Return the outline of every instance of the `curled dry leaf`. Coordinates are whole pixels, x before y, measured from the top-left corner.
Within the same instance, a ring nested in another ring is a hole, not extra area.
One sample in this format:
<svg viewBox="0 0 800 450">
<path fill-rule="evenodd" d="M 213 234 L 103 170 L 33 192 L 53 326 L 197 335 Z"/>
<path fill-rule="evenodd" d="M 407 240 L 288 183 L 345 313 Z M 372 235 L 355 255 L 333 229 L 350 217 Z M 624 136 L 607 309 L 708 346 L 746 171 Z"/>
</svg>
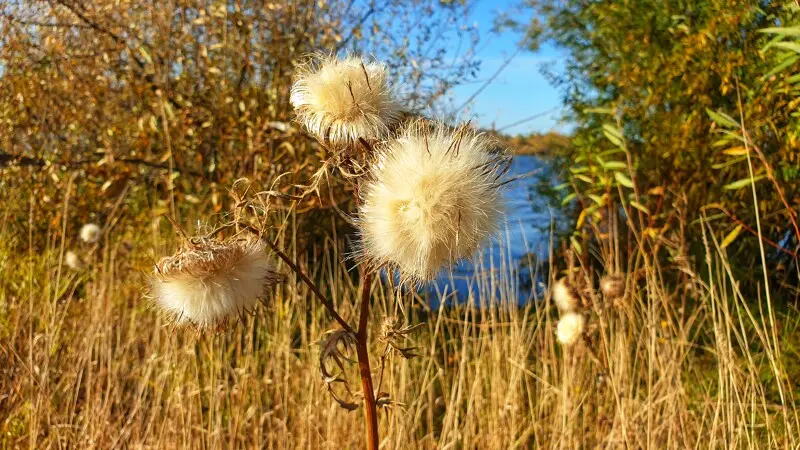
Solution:
<svg viewBox="0 0 800 450">
<path fill-rule="evenodd" d="M 379 392 L 376 396 L 376 404 L 378 407 L 385 408 L 396 406 L 402 407 L 406 405 L 402 403 L 391 400 L 390 394 L 386 392 Z"/>
<path fill-rule="evenodd" d="M 356 362 L 349 357 L 356 340 L 352 332 L 344 330 L 337 330 L 332 332 L 324 339 L 319 342 L 321 349 L 319 359 L 319 366 L 323 381 L 326 383 L 329 392 L 335 401 L 343 408 L 348 410 L 352 410 L 358 407 L 356 403 L 346 400 L 337 395 L 333 388 L 333 383 L 341 383 L 351 398 L 353 396 L 346 378 L 342 376 L 345 370 L 344 362 L 352 363 Z M 330 366 L 338 368 L 338 372 L 334 373 Z"/>
</svg>

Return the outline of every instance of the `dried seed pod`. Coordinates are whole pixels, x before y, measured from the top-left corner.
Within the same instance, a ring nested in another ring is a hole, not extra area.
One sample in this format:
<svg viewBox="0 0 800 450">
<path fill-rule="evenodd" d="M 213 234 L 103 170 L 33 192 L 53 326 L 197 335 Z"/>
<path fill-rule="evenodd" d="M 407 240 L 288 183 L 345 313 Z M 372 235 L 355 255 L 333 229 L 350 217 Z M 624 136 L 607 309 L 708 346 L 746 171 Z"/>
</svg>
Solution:
<svg viewBox="0 0 800 450">
<path fill-rule="evenodd" d="M 600 290 L 607 299 L 615 299 L 621 297 L 625 291 L 625 282 L 623 277 L 619 275 L 610 275 L 602 278 L 600 282 Z"/>
</svg>

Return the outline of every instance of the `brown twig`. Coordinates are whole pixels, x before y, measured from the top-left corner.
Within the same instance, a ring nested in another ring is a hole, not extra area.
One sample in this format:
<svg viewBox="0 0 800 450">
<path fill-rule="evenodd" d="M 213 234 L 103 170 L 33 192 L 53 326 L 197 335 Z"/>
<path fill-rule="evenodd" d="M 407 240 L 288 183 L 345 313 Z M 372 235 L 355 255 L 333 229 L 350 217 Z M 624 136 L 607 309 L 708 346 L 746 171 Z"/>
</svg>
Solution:
<svg viewBox="0 0 800 450">
<path fill-rule="evenodd" d="M 273 242 L 261 235 L 260 231 L 250 225 L 239 223 L 239 224 L 258 236 L 279 256 L 290 268 L 294 272 L 298 275 L 325 307 L 329 313 L 340 325 L 345 330 L 352 333 L 353 329 L 337 312 L 333 303 L 323 295 L 314 282 L 306 275 L 301 266 L 290 258 Z"/>
<path fill-rule="evenodd" d="M 787 200 L 783 190 L 775 177 L 771 166 L 768 162 L 764 154 L 758 146 L 751 139 L 744 123 L 744 116 L 738 78 L 736 79 L 737 99 L 740 117 L 740 128 L 745 142 L 745 146 L 749 146 L 754 149 L 759 159 L 765 167 L 767 177 L 773 184 L 786 210 L 795 232 L 797 239 L 800 240 L 800 227 L 795 219 L 796 213 Z"/>
<path fill-rule="evenodd" d="M 714 204 L 702 206 L 701 210 L 712 209 L 716 209 L 722 212 L 732 221 L 738 225 L 742 226 L 743 229 L 760 238 L 762 241 L 780 251 L 794 258 L 797 258 L 797 253 L 787 249 L 779 244 L 763 236 L 759 236 L 759 234 L 756 230 L 731 213 L 725 208 L 720 205 Z"/>
<path fill-rule="evenodd" d="M 0 167 L 7 166 L 21 166 L 46 167 L 51 166 L 62 167 L 68 169 L 79 168 L 85 166 L 98 164 L 102 159 L 91 159 L 72 161 L 51 161 L 39 158 L 34 158 L 22 155 L 10 153 L 0 150 Z M 114 162 L 129 165 L 134 165 L 163 170 L 170 170 L 169 166 L 164 165 L 152 162 L 139 158 L 114 158 Z M 179 172 L 196 177 L 203 177 L 202 173 L 192 170 L 183 169 L 178 167 L 173 167 L 173 171 Z"/>
</svg>

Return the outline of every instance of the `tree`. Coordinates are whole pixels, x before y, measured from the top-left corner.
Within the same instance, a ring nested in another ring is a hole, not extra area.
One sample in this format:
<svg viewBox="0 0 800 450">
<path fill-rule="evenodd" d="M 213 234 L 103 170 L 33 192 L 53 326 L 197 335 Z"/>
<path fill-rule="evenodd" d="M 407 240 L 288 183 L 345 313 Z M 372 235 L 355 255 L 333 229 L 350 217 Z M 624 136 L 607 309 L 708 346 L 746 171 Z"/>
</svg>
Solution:
<svg viewBox="0 0 800 450">
<path fill-rule="evenodd" d="M 796 260 L 799 233 L 795 226 L 796 210 L 800 207 L 798 165 L 798 120 L 794 112 L 799 102 L 791 80 L 798 67 L 797 60 L 763 48 L 774 38 L 761 29 L 798 23 L 798 7 L 780 2 L 744 0 L 664 1 L 627 0 L 620 2 L 572 0 L 564 1 L 534 0 L 527 3 L 538 12 L 536 21 L 526 25 L 529 33 L 567 49 L 569 55 L 564 73 L 553 74 L 569 108 L 569 119 L 577 125 L 573 145 L 560 155 L 569 201 L 577 200 L 578 217 L 577 238 L 586 237 L 581 230 L 591 218 L 602 220 L 604 206 L 623 200 L 641 220 L 637 225 L 654 235 L 677 230 L 683 223 L 690 227 L 685 235 L 691 245 L 701 243 L 700 219 L 711 220 L 728 237 L 746 236 L 757 229 L 751 184 L 755 182 L 762 237 L 775 257 Z M 746 240 L 736 255 L 745 267 L 752 265 L 757 239 Z M 748 162 L 749 148 L 753 173 Z"/>
<path fill-rule="evenodd" d="M 58 207 L 68 179 L 76 176 L 77 198 L 92 199 L 82 208 L 87 215 L 109 209 L 127 185 L 140 203 L 155 202 L 157 209 L 178 215 L 181 203 L 221 212 L 225 188 L 244 175 L 265 189 L 278 177 L 290 173 L 295 183 L 306 183 L 313 173 L 314 162 L 328 157 L 323 149 L 294 123 L 288 96 L 295 68 L 312 52 L 344 53 L 353 49 L 387 59 L 396 78 L 411 89 L 405 90 L 407 104 L 418 110 L 434 105 L 449 87 L 472 76 L 477 63 L 474 56 L 475 30 L 463 25 L 468 3 L 427 0 L 378 2 L 369 0 L 297 0 L 288 2 L 185 0 L 163 2 L 58 0 L 54 1 L 16 0 L 0 5 L 0 167 L 4 188 L 27 183 L 35 198 L 43 198 L 34 223 L 45 225 Z M 335 202 L 351 197 L 334 179 L 333 198 L 310 198 L 311 206 L 324 202 L 329 215 Z M 444 51 L 453 39 L 465 39 L 464 51 L 454 61 Z"/>
</svg>

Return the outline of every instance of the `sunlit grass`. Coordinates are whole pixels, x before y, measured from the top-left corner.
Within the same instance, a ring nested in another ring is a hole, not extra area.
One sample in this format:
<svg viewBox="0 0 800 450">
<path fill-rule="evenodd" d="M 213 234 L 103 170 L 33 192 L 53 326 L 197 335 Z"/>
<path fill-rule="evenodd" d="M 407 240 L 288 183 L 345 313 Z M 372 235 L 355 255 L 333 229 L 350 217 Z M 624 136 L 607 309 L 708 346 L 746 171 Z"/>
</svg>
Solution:
<svg viewBox="0 0 800 450">
<path fill-rule="evenodd" d="M 658 264 L 647 258 L 627 276 L 627 293 L 617 302 L 606 302 L 596 288 L 587 299 L 590 304 L 587 338 L 567 349 L 556 343 L 555 326 L 559 316 L 549 296 L 520 306 L 512 268 L 502 261 L 475 275 L 474 290 L 463 304 L 429 308 L 430 300 L 411 294 L 398 295 L 388 286 L 377 287 L 373 302 L 373 331 L 386 316 L 399 316 L 404 324 L 425 323 L 403 343 L 420 356 L 405 360 L 397 354 L 388 356 L 379 390 L 387 393 L 391 405 L 379 410 L 383 448 L 767 448 L 791 448 L 800 443 L 791 374 L 797 374 L 796 311 L 774 311 L 776 328 L 770 327 L 764 300 L 743 298 L 720 249 L 712 239 L 707 247 L 710 276 L 690 276 L 691 301 L 681 304 L 679 290 L 664 283 Z M 53 235 L 45 252 L 26 252 L 27 236 L 13 235 L 6 226 L 0 239 L 0 357 L 0 428 L 3 447 L 56 448 L 237 448 L 355 448 L 363 446 L 362 411 L 343 412 L 328 393 L 318 370 L 319 340 L 334 324 L 304 286 L 291 277 L 272 302 L 240 325 L 221 333 L 196 336 L 193 330 L 176 327 L 150 307 L 142 295 L 144 275 L 154 260 L 150 248 L 167 249 L 175 245 L 168 233 L 108 229 L 96 250 L 85 249 L 86 269 L 75 272 L 64 265 L 61 237 Z M 358 280 L 342 266 L 342 248 L 330 243 L 322 259 L 304 262 L 346 319 L 354 319 Z M 374 376 L 378 384 L 384 345 L 375 333 L 371 338 Z M 595 289 L 600 275 L 577 270 L 574 279 Z M 349 379 L 358 393 L 355 364 Z"/>
</svg>

